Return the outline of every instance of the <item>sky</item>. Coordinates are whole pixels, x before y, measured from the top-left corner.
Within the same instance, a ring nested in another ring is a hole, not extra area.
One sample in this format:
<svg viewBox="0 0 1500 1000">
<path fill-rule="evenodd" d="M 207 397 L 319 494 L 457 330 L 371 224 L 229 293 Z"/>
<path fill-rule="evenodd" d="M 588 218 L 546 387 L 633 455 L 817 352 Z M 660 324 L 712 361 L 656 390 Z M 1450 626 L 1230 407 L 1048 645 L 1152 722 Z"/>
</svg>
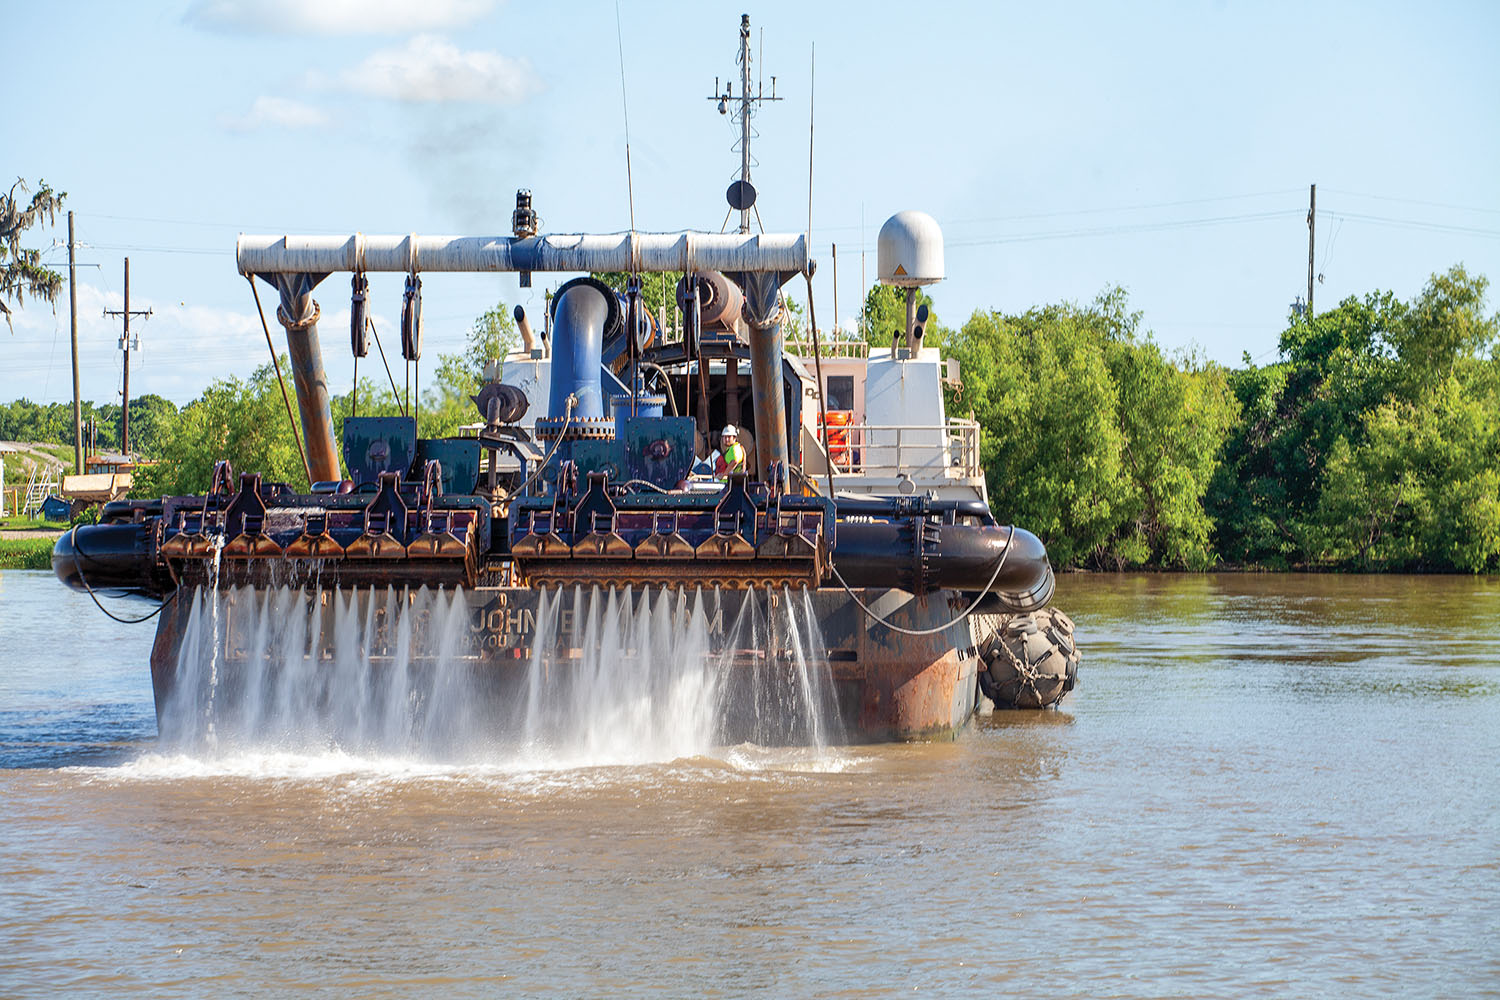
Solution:
<svg viewBox="0 0 1500 1000">
<path fill-rule="evenodd" d="M 1316 308 L 1381 289 L 1407 300 L 1453 264 L 1500 280 L 1500 3 L 1466 3 L 674 3 L 529 3 L 507 0 L 203 0 L 43 3 L 4 4 L 11 96 L 0 138 L 7 175 L 65 190 L 76 224 L 80 364 L 84 399 L 119 400 L 119 322 L 102 311 L 122 308 L 123 258 L 131 258 L 131 308 L 153 311 L 132 324 L 131 392 L 189 402 L 214 378 L 248 374 L 269 356 L 248 283 L 234 269 L 238 233 L 508 235 L 516 189 L 531 188 L 544 232 L 615 232 L 637 230 L 720 230 L 726 223 L 725 189 L 738 174 L 737 130 L 707 97 L 735 75 L 740 13 L 751 14 L 755 76 L 781 99 L 754 117 L 759 222 L 771 232 L 811 232 L 819 325 L 849 324 L 874 273 L 879 225 L 901 209 L 928 211 L 945 231 L 947 280 L 929 288 L 941 322 L 957 327 L 976 310 L 1015 312 L 1058 301 L 1085 303 L 1118 284 L 1162 347 L 1231 365 L 1272 361 L 1293 300 L 1307 293 L 1309 184 L 1317 184 Z M 71 399 L 67 292 L 54 308 L 28 300 L 0 341 L 0 399 Z M 515 275 L 428 275 L 424 280 L 424 369 L 461 345 L 475 318 L 501 300 L 540 316 L 547 275 L 522 290 Z M 322 346 L 332 389 L 351 384 L 347 275 L 319 286 Z M 373 316 L 390 350 L 397 350 L 402 276 L 371 275 Z M 66 221 L 27 238 L 65 266 Z M 260 286 L 273 338 L 285 349 L 269 287 Z"/>
</svg>

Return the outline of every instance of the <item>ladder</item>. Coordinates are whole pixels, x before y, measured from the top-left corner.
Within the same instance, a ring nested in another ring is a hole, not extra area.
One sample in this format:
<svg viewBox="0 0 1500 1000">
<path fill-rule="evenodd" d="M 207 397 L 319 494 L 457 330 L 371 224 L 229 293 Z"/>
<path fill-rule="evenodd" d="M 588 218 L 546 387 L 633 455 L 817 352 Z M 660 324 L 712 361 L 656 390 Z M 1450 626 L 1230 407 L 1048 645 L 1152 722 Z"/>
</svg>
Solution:
<svg viewBox="0 0 1500 1000">
<path fill-rule="evenodd" d="M 33 469 L 29 479 L 24 503 L 22 507 L 22 516 L 27 517 L 36 517 L 40 512 L 43 504 L 47 497 L 57 492 L 59 488 L 57 466 L 44 463 Z"/>
</svg>

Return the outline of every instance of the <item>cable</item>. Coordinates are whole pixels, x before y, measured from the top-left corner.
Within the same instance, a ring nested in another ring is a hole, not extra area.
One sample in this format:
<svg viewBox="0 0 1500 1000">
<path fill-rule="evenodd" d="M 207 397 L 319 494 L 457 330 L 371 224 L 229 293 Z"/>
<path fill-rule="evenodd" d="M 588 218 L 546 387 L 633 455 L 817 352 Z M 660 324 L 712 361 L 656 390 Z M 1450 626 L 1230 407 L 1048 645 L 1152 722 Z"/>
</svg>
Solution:
<svg viewBox="0 0 1500 1000">
<path fill-rule="evenodd" d="M 808 293 L 809 319 L 812 330 L 816 378 L 818 386 L 818 399 L 820 422 L 820 432 L 824 448 L 825 468 L 830 500 L 837 501 L 833 477 L 833 462 L 829 440 L 829 435 L 823 373 L 821 363 L 821 351 L 820 338 L 816 322 L 811 275 L 805 273 Z"/>
<path fill-rule="evenodd" d="M 674 417 L 681 415 L 678 407 L 668 374 L 660 365 L 649 361 L 638 361 L 638 367 L 653 370 L 660 374 L 664 382 L 665 394 L 671 406 L 671 410 Z"/>
<path fill-rule="evenodd" d="M 312 483 L 310 469 L 301 435 L 292 411 L 284 380 L 279 364 L 279 359 L 275 351 L 253 276 L 246 273 L 246 278 L 250 285 L 268 347 L 278 379 L 278 383 L 282 394 L 293 438 L 296 443 L 310 488 Z"/>
<path fill-rule="evenodd" d="M 1015 528 L 1012 524 L 1004 547 L 998 558 L 995 572 L 971 605 L 964 611 L 941 626 L 925 629 L 909 629 L 896 625 L 876 614 L 861 600 L 844 580 L 830 560 L 830 568 L 833 574 L 845 591 L 865 613 L 870 619 L 898 633 L 913 636 L 921 636 L 935 634 L 946 630 L 969 616 L 988 595 L 990 590 L 1003 568 L 1014 538 Z"/>
<path fill-rule="evenodd" d="M 84 575 L 81 561 L 76 561 L 75 566 L 80 580 L 83 584 L 86 591 L 99 609 L 109 617 L 124 624 L 139 624 L 157 616 L 176 598 L 179 591 L 175 589 L 171 596 L 154 611 L 142 617 L 133 619 L 122 618 L 109 610 L 101 603 Z M 78 525 L 74 525 L 70 532 L 73 537 L 72 544 L 76 552 L 85 559 L 94 558 L 87 555 L 78 544 L 77 535 Z"/>
<path fill-rule="evenodd" d="M 562 426 L 558 429 L 557 436 L 553 443 L 552 448 L 539 464 L 534 472 L 517 490 L 507 494 L 507 500 L 511 496 L 524 494 L 541 474 L 558 450 L 564 438 L 566 430 L 571 420 L 571 414 L 574 406 L 578 401 L 576 394 L 570 394 L 567 400 Z"/>
</svg>

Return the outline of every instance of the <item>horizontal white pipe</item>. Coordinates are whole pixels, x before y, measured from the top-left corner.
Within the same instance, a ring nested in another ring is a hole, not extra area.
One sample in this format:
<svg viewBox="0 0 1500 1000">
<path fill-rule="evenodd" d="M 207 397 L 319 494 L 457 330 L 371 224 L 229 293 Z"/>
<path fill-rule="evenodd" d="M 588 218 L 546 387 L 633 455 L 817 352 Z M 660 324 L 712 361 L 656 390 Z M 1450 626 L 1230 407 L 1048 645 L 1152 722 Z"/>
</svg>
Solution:
<svg viewBox="0 0 1500 1000">
<path fill-rule="evenodd" d="M 803 272 L 810 266 L 805 235 L 629 232 L 603 235 L 579 234 L 547 235 L 528 238 L 395 235 L 308 236 L 240 235 L 237 245 L 237 267 L 242 274 L 365 272 L 547 272 L 658 271 Z"/>
</svg>

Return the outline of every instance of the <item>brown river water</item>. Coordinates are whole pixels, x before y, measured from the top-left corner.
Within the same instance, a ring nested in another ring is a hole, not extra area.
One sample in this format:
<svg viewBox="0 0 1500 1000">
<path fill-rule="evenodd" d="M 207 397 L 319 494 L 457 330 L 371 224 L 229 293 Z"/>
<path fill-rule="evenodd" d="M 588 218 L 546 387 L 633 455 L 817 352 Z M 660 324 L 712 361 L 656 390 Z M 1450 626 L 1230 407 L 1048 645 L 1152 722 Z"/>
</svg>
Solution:
<svg viewBox="0 0 1500 1000">
<path fill-rule="evenodd" d="M 737 745 L 678 760 L 549 768 L 480 757 L 466 764 L 263 750 L 201 759 L 157 747 L 146 660 L 152 626 L 119 626 L 45 573 L 0 573 L 0 996 L 773 996 L 1014 995 L 1047 997 L 1500 996 L 1500 579 L 1258 576 L 1066 576 L 1058 601 L 1078 622 L 1082 684 L 1057 711 L 980 716 L 954 741 L 807 751 Z"/>
</svg>

